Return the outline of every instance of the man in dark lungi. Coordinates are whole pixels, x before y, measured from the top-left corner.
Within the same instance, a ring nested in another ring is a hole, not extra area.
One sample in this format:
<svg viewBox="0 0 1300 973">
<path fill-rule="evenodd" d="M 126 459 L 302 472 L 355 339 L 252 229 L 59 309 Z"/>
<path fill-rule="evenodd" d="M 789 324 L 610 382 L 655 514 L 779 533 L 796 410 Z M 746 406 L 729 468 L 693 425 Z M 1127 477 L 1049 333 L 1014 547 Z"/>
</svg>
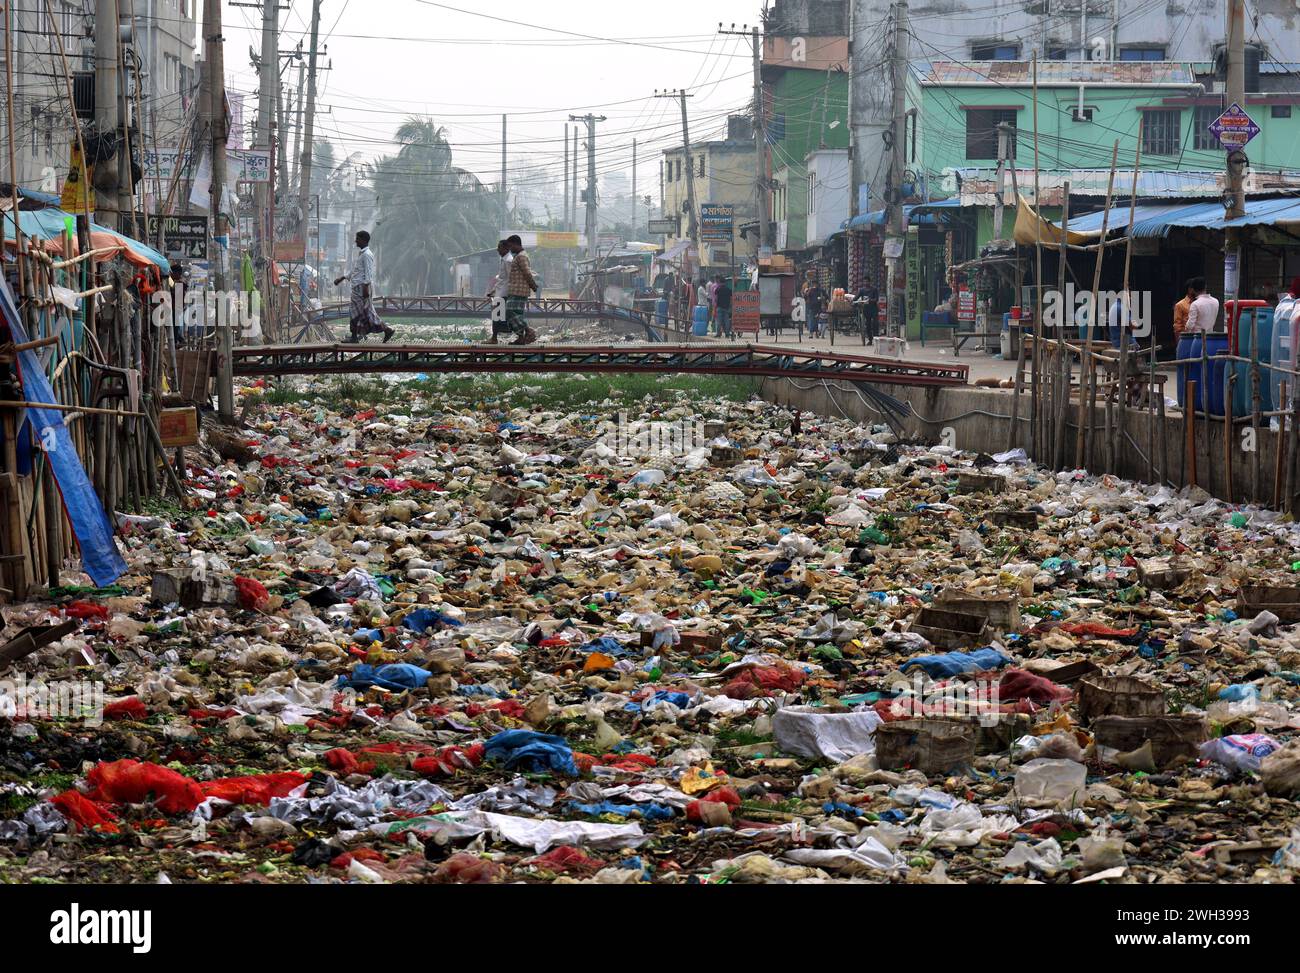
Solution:
<svg viewBox="0 0 1300 973">
<path fill-rule="evenodd" d="M 383 333 L 385 344 L 393 335 L 395 331 L 380 320 L 373 303 L 373 290 L 376 274 L 376 258 L 370 247 L 370 234 L 363 230 L 357 233 L 355 243 L 360 251 L 350 275 L 338 278 L 334 282 L 336 286 L 347 280 L 351 280 L 350 325 L 349 342 L 360 342 L 371 333 Z"/>
</svg>

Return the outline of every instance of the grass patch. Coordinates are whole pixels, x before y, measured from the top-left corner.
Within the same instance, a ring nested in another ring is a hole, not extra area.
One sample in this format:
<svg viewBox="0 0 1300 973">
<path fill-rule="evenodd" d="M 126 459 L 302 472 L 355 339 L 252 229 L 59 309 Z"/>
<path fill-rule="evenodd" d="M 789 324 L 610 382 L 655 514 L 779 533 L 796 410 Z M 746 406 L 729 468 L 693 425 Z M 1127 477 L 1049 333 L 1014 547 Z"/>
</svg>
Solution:
<svg viewBox="0 0 1300 973">
<path fill-rule="evenodd" d="M 716 398 L 732 401 L 747 401 L 756 391 L 754 380 L 724 376 L 635 374 L 620 374 L 524 375 L 496 374 L 474 377 L 451 377 L 433 376 L 413 383 L 415 388 L 432 396 L 473 399 L 512 398 L 515 405 L 533 405 L 549 408 L 573 407 L 601 401 L 670 403 Z"/>
</svg>

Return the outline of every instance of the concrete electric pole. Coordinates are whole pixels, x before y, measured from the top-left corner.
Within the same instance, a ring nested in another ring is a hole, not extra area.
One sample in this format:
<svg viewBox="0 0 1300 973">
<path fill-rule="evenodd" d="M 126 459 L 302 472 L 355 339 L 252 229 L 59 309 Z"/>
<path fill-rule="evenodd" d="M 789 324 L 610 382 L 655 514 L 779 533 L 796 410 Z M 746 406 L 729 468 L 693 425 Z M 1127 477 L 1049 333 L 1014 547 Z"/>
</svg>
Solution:
<svg viewBox="0 0 1300 973">
<path fill-rule="evenodd" d="M 698 218 L 699 212 L 695 188 L 695 168 L 691 148 L 686 101 L 690 95 L 682 88 L 677 92 L 670 91 L 654 93 L 656 98 L 679 98 L 682 121 L 683 145 L 684 159 L 683 164 L 686 174 L 687 186 L 688 236 L 695 246 L 698 259 L 703 263 L 699 245 Z"/>
<path fill-rule="evenodd" d="M 317 66 L 321 0 L 314 0 L 311 24 L 311 36 L 308 65 L 307 99 L 304 116 L 301 121 L 302 141 L 302 150 L 299 160 L 298 207 L 301 232 L 303 241 L 309 240 L 308 226 L 314 149 L 314 118 L 317 94 Z"/>
<path fill-rule="evenodd" d="M 210 142 L 212 169 L 209 211 L 211 215 L 213 239 L 212 286 L 219 300 L 225 300 L 229 234 L 224 198 L 227 175 L 227 126 L 224 85 L 224 39 L 222 35 L 222 17 L 221 0 L 205 0 L 202 33 L 205 53 L 206 83 L 199 106 L 204 115 Z M 220 328 L 218 374 L 218 412 L 223 421 L 232 422 L 234 417 L 233 368 L 233 335 L 230 327 Z"/>
<path fill-rule="evenodd" d="M 95 129 L 101 136 L 117 131 L 120 81 L 118 70 L 119 25 L 117 0 L 97 0 L 95 7 L 94 32 L 95 96 Z M 116 165 L 95 166 L 94 181 L 96 193 L 96 220 L 100 225 L 117 229 L 119 225 L 118 177 Z M 119 151 L 126 151 L 124 144 L 119 147 Z"/>
<path fill-rule="evenodd" d="M 255 147 L 271 154 L 271 166 L 274 167 L 273 135 L 275 123 L 275 103 L 279 82 L 278 32 L 278 0 L 263 0 L 262 42 L 259 69 L 259 112 Z M 262 259 L 263 292 L 263 319 L 265 323 L 272 299 L 270 264 L 273 256 L 274 220 L 273 208 L 274 200 L 268 183 L 257 183 L 255 189 L 255 206 L 258 218 L 259 253 Z"/>
<path fill-rule="evenodd" d="M 907 4 L 900 1 L 894 5 L 893 49 L 891 53 L 892 113 L 892 132 L 889 177 L 886 247 L 886 262 L 888 279 L 886 334 L 898 335 L 900 327 L 905 327 L 905 311 L 902 315 L 904 292 L 897 285 L 897 269 L 906 239 L 902 186 L 905 166 L 906 116 L 906 78 L 908 51 Z"/>
<path fill-rule="evenodd" d="M 1228 104 L 1244 107 L 1246 102 L 1244 44 L 1244 0 L 1227 0 L 1226 99 Z M 1244 171 L 1248 161 L 1244 151 L 1238 148 L 1227 151 L 1226 158 L 1225 218 L 1231 220 L 1245 216 Z M 1227 303 L 1238 299 L 1240 287 L 1240 229 L 1228 226 L 1225 231 L 1224 282 L 1225 322 L 1229 319 Z"/>
<path fill-rule="evenodd" d="M 597 236 L 597 209 L 595 137 L 597 123 L 607 121 L 606 117 L 589 114 L 584 116 L 569 116 L 570 121 L 586 122 L 588 132 L 588 175 L 586 195 L 586 226 L 588 258 L 594 260 L 598 257 Z"/>
</svg>

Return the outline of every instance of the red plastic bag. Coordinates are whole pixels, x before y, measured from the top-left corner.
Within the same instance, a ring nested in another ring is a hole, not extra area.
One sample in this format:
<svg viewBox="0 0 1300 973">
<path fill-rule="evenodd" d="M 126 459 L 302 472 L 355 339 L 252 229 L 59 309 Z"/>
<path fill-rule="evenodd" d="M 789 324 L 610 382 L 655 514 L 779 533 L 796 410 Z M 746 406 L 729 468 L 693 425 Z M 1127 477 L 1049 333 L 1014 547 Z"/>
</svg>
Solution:
<svg viewBox="0 0 1300 973">
<path fill-rule="evenodd" d="M 433 881 L 441 883 L 470 884 L 487 884 L 503 881 L 508 873 L 506 867 L 499 863 L 483 859 L 466 852 L 456 853 L 439 865 L 434 874 Z"/>
<path fill-rule="evenodd" d="M 90 602 L 79 600 L 71 603 L 64 607 L 65 614 L 70 617 L 86 620 L 92 619 L 101 620 L 107 620 L 110 614 L 107 607 Z"/>
<path fill-rule="evenodd" d="M 107 719 L 127 719 L 139 721 L 145 720 L 148 715 L 147 709 L 139 697 L 133 696 L 104 705 L 103 717 Z"/>
<path fill-rule="evenodd" d="M 268 805 L 273 797 L 284 797 L 309 779 L 298 772 L 280 773 L 219 779 L 198 784 L 204 796 L 218 798 L 236 804 L 247 804 Z"/>
<path fill-rule="evenodd" d="M 116 817 L 111 810 L 102 807 L 75 790 L 68 790 L 51 799 L 51 804 L 55 807 L 67 818 L 83 828 L 96 828 L 109 833 L 119 832 L 117 825 L 113 823 Z"/>
<path fill-rule="evenodd" d="M 423 756 L 411 761 L 411 769 L 424 776 L 436 776 L 451 775 L 461 769 L 473 769 L 480 765 L 483 759 L 484 745 L 480 743 L 467 748 L 456 746 L 449 746 L 440 751 L 434 756 Z"/>
<path fill-rule="evenodd" d="M 561 845 L 543 855 L 528 859 L 525 863 L 551 872 L 562 873 L 574 872 L 581 873 L 594 873 L 605 866 L 605 861 L 588 856 L 573 846 Z"/>
<path fill-rule="evenodd" d="M 999 699 L 1003 702 L 1025 700 L 1044 705 L 1059 701 L 1064 702 L 1072 698 L 1072 691 L 1056 684 L 1047 679 L 1022 670 L 1010 669 L 1003 674 L 998 686 Z"/>
<path fill-rule="evenodd" d="M 242 609 L 252 611 L 265 611 L 269 605 L 270 596 L 268 590 L 259 582 L 253 579 L 237 576 L 234 580 L 239 604 Z"/>
<path fill-rule="evenodd" d="M 92 788 L 90 795 L 94 800 L 110 803 L 144 803 L 152 798 L 163 813 L 178 814 L 191 811 L 204 800 L 204 795 L 196 782 L 168 768 L 155 764 L 124 759 L 118 761 L 99 764 L 88 773 L 87 780 Z"/>
</svg>

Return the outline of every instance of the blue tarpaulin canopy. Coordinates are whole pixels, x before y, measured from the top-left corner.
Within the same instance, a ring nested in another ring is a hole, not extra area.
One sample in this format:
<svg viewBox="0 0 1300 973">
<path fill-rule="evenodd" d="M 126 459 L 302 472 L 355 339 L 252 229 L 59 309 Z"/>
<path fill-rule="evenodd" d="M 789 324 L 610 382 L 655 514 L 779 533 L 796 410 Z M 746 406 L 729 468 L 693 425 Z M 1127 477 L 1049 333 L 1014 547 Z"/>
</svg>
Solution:
<svg viewBox="0 0 1300 973">
<path fill-rule="evenodd" d="M 1134 215 L 1132 234 L 1135 238 L 1165 238 L 1173 228 L 1201 228 L 1214 230 L 1252 225 L 1300 225 L 1300 199 L 1288 197 L 1271 199 L 1246 199 L 1246 216 L 1229 221 L 1225 219 L 1225 208 L 1218 200 L 1189 203 L 1138 203 Z M 1103 212 L 1097 212 L 1069 221 L 1069 232 L 1085 235 L 1100 234 Z M 1130 204 L 1126 202 L 1111 207 L 1107 223 L 1107 233 L 1125 231 L 1129 225 Z"/>
</svg>

